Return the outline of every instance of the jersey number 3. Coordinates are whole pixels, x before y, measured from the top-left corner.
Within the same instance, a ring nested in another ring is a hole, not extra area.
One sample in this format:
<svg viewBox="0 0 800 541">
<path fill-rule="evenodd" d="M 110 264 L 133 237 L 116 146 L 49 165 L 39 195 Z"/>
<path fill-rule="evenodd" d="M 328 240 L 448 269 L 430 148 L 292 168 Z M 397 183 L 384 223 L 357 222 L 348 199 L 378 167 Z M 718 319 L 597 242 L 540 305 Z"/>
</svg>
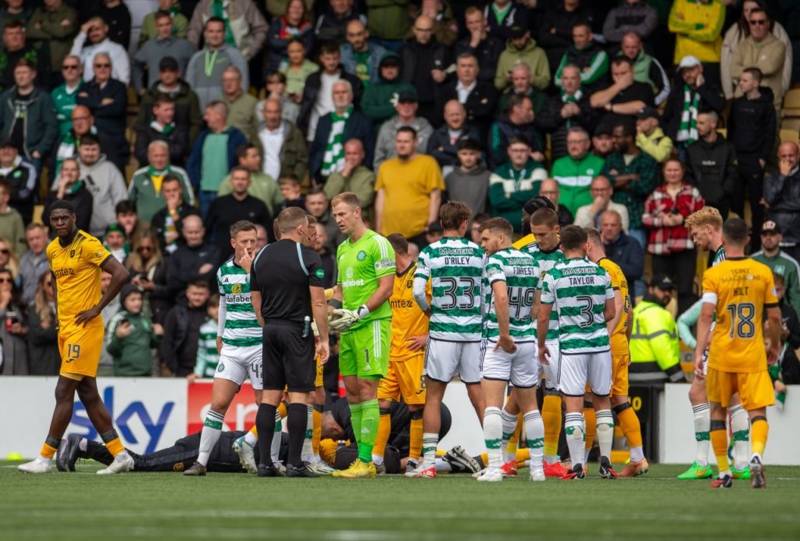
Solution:
<svg viewBox="0 0 800 541">
<path fill-rule="evenodd" d="M 750 303 L 734 303 L 726 306 L 726 309 L 729 313 L 731 319 L 729 331 L 730 338 L 752 338 L 755 334 L 755 325 L 753 321 L 756 312 L 754 304 Z"/>
</svg>

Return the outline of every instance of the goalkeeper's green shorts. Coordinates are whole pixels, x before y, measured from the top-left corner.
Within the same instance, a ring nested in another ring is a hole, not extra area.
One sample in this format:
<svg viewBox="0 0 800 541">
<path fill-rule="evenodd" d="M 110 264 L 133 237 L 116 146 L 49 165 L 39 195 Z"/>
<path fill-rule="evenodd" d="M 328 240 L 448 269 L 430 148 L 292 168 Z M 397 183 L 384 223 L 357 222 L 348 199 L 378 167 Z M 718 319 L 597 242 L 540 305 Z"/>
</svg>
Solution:
<svg viewBox="0 0 800 541">
<path fill-rule="evenodd" d="M 342 376 L 373 377 L 382 377 L 387 373 L 389 360 L 391 319 L 378 319 L 363 323 L 355 329 L 346 331 L 340 335 L 339 348 L 339 369 Z"/>
</svg>

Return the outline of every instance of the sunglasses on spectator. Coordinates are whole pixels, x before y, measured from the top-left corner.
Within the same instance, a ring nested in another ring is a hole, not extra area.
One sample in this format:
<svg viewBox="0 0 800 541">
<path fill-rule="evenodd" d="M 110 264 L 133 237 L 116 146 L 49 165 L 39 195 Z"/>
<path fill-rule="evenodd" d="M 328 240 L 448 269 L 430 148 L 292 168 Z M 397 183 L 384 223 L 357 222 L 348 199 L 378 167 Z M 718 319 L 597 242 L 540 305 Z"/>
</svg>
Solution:
<svg viewBox="0 0 800 541">
<path fill-rule="evenodd" d="M 0 253 L 6 255 L 10 254 L 10 250 L 7 248 L 0 248 Z"/>
<path fill-rule="evenodd" d="M 62 70 L 77 70 L 79 69 L 79 65 L 75 65 L 69 64 L 71 65 L 64 65 L 62 66 Z"/>
<path fill-rule="evenodd" d="M 750 25 L 765 25 L 767 24 L 767 20 L 765 19 L 751 19 L 749 22 Z"/>
<path fill-rule="evenodd" d="M 94 64 L 94 67 L 97 68 L 110 68 L 111 66 L 111 64 L 107 63 L 104 63 L 100 64 Z"/>
</svg>

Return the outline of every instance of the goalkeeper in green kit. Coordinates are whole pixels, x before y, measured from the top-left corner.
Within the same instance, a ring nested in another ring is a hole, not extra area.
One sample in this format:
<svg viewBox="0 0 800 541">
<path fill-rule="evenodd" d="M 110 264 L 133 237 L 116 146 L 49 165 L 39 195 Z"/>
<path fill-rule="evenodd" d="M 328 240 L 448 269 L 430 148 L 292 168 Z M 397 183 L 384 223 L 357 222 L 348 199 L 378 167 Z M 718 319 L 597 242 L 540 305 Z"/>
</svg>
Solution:
<svg viewBox="0 0 800 541">
<path fill-rule="evenodd" d="M 333 477 L 352 478 L 376 477 L 376 469 L 372 461 L 372 451 L 378 429 L 380 414 L 377 398 L 378 381 L 387 373 L 389 359 L 391 308 L 388 300 L 392 292 L 395 273 L 395 254 L 389 241 L 366 227 L 361 216 L 361 203 L 355 194 L 347 192 L 334 196 L 331 202 L 332 214 L 341 232 L 349 237 L 338 246 L 337 256 L 338 281 L 332 302 L 334 308 L 329 323 L 332 330 L 340 333 L 339 350 L 339 368 L 345 384 L 351 415 L 351 422 L 358 446 L 358 458 L 347 469 L 334 472 Z"/>
</svg>

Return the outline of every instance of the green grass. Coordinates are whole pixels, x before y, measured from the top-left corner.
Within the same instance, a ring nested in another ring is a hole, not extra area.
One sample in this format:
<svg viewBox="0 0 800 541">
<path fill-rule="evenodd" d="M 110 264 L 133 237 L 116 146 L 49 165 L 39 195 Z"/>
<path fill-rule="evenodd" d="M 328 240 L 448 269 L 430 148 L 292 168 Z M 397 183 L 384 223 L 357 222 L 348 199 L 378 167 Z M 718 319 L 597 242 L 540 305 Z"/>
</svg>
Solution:
<svg viewBox="0 0 800 541">
<path fill-rule="evenodd" d="M 645 477 L 604 482 L 595 475 L 583 482 L 549 481 L 532 485 L 523 469 L 519 478 L 487 486 L 462 475 L 443 476 L 431 481 L 389 476 L 375 480 L 301 479 L 261 479 L 247 474 L 210 474 L 205 478 L 185 478 L 177 474 L 130 474 L 108 477 L 94 476 L 95 466 L 81 465 L 78 472 L 35 476 L 18 473 L 10 463 L 0 463 L 0 539 L 92 540 L 155 539 L 173 540 L 234 539 L 424 541 L 439 539 L 474 541 L 533 539 L 687 539 L 797 539 L 800 523 L 797 505 L 800 488 L 800 468 L 768 467 L 768 490 L 754 492 L 746 481 L 736 482 L 733 489 L 712 491 L 707 481 L 681 482 L 673 478 L 682 468 L 655 465 Z"/>
</svg>

